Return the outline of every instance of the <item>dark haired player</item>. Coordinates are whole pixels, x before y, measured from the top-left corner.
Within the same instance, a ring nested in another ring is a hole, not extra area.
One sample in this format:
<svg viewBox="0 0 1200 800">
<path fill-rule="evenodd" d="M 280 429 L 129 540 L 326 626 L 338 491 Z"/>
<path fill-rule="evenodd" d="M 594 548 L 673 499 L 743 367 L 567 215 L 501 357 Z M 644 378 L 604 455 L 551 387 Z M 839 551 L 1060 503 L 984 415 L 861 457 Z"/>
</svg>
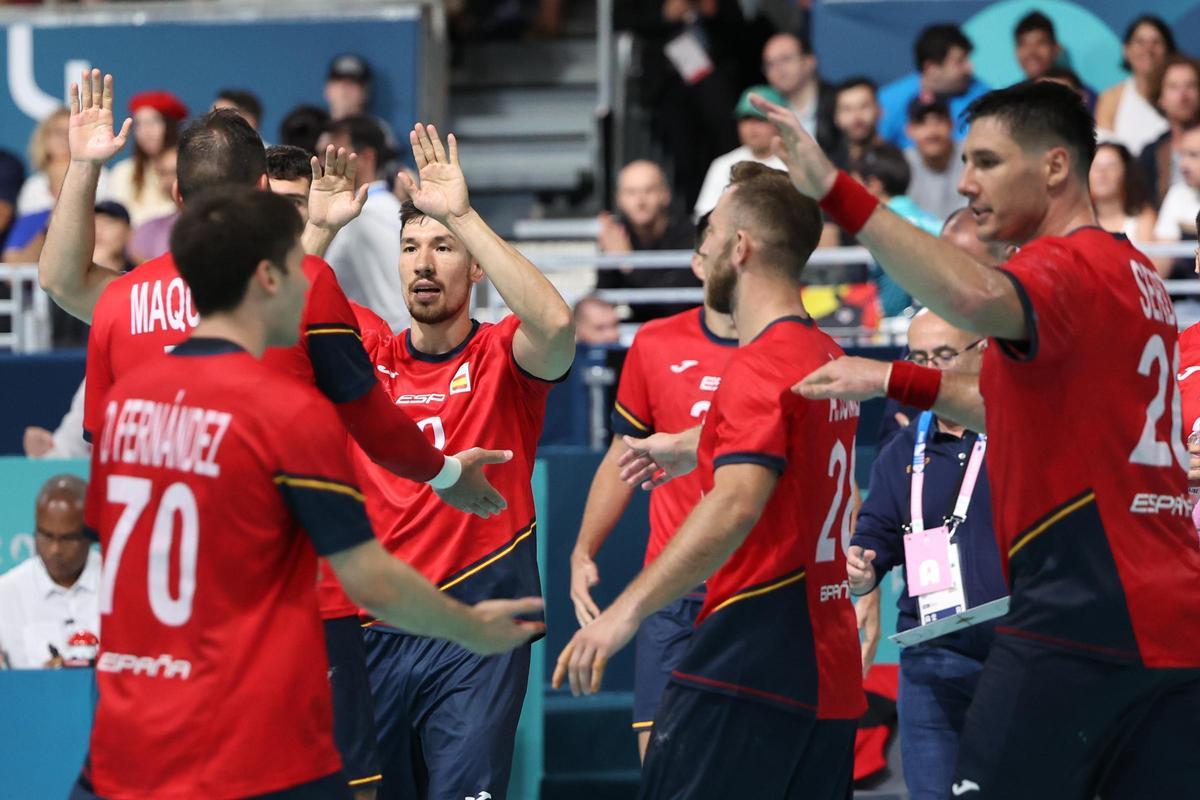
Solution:
<svg viewBox="0 0 1200 800">
<path fill-rule="evenodd" d="M 127 371 L 157 357 L 183 341 L 199 320 L 189 289 L 169 252 L 123 275 L 92 264 L 94 197 L 100 166 L 123 147 L 127 126 L 116 136 L 112 123 L 112 78 L 94 69 L 72 93 L 69 138 L 72 157 L 39 264 L 41 283 L 63 309 L 92 324 L 88 348 L 84 428 L 94 436 L 103 422 L 103 398 L 111 384 Z M 482 475 L 483 464 L 505 459 L 503 454 L 472 450 L 448 458 L 429 444 L 416 425 L 388 399 L 362 346 L 355 317 L 329 266 L 311 255 L 301 263 L 309 282 L 299 342 L 267 351 L 264 363 L 314 384 L 333 401 L 343 425 L 376 461 L 408 479 L 429 482 L 442 498 L 462 510 L 489 516 L 503 509 L 503 500 Z M 337 700 L 338 737 L 351 779 L 357 787 L 379 779 L 369 727 L 369 702 L 356 607 L 342 592 L 333 575 L 323 569 L 319 595 Z M 267 189 L 266 158 L 259 135 L 233 110 L 206 113 L 182 132 L 179 144 L 176 201 L 184 207 L 193 194 L 212 187 L 244 186 Z M 354 156 L 327 150 L 324 172 L 313 158 L 309 219 L 302 238 L 306 249 L 324 247 L 335 231 L 360 211 L 366 193 L 324 191 L 353 181 Z M 342 682 L 357 686 L 343 697 Z"/>
<path fill-rule="evenodd" d="M 688 648 L 665 690 L 646 757 L 639 798 L 757 797 L 844 800 L 851 792 L 855 727 L 865 708 L 855 613 L 849 598 L 844 551 L 850 532 L 858 403 L 805 400 L 789 390 L 796 381 L 843 351 L 808 318 L 800 300 L 801 272 L 821 233 L 821 219 L 815 203 L 795 193 L 784 173 L 744 161 L 733 168 L 731 183 L 713 211 L 704 247 L 707 304 L 737 321 L 740 346 L 731 356 L 700 433 L 699 467 L 704 495 L 660 554 L 600 616 L 579 631 L 560 655 L 552 682 L 557 687 L 568 677 L 573 693 L 597 692 L 607 660 L 630 640 L 643 620 L 708 577 L 707 594 Z"/>
<path fill-rule="evenodd" d="M 418 125 L 409 133 L 421 185 L 401 173 L 413 202 L 403 207 L 399 271 L 413 327 L 393 336 L 386 322 L 366 309 L 357 308 L 365 342 L 392 401 L 417 422 L 438 449 L 455 450 L 464 440 L 511 451 L 513 461 L 490 475 L 507 499 L 509 507 L 491 519 L 474 519 L 431 502 L 430 488 L 399 479 L 356 451 L 370 517 L 385 548 L 414 567 L 447 594 L 469 603 L 493 597 L 540 594 L 535 510 L 531 479 L 549 389 L 569 371 L 575 350 L 571 310 L 539 270 L 489 228 L 471 205 L 453 134 L 444 148 L 435 127 Z M 528 680 L 530 647 L 485 660 L 457 645 L 370 622 L 365 635 L 383 771 L 380 798 L 448 800 L 485 796 L 502 800 L 508 787 L 516 730 Z M 470 289 L 486 276 L 513 313 L 495 324 L 474 322 L 470 315 Z"/>
<path fill-rule="evenodd" d="M 738 344 L 732 318 L 707 304 L 644 324 L 635 336 L 622 369 L 612 416 L 613 440 L 592 481 L 571 563 L 571 595 L 581 627 L 601 614 L 589 591 L 601 579 L 594 558 L 624 511 L 635 490 L 620 479 L 619 459 L 628 449 L 623 436 L 642 438 L 658 431 L 677 433 L 703 422 L 728 361 Z M 639 754 L 644 758 L 658 704 L 671 673 L 685 652 L 703 601 L 703 586 L 652 614 L 640 627 L 637 636 L 632 727 L 638 738 Z M 658 489 L 650 497 L 649 534 L 643 566 L 653 561 L 701 497 L 701 475 L 693 473 Z M 700 254 L 708 222 L 707 214 L 698 223 L 692 269 L 702 281 L 710 264 Z"/>
<path fill-rule="evenodd" d="M 107 392 L 92 461 L 86 520 L 101 540 L 105 565 L 99 601 L 104 637 L 97 664 L 99 695 L 88 760 L 73 798 L 251 797 L 338 798 L 349 796 L 331 734 L 332 711 L 323 658 L 316 592 L 317 555 L 326 557 L 356 601 L 397 625 L 428 635 L 445 636 L 479 653 L 498 653 L 526 642 L 543 626 L 513 619 L 541 609 L 539 598 L 465 606 L 437 591 L 408 566 L 386 554 L 372 534 L 345 450 L 345 437 L 331 403 L 310 385 L 262 363 L 266 349 L 295 344 L 309 286 L 300 244 L 301 220 L 288 200 L 244 187 L 228 187 L 190 203 L 174 227 L 170 246 L 202 318 L 192 334 L 167 355 L 128 370 Z"/>
<path fill-rule="evenodd" d="M 996 496 L 996 529 L 1011 588 L 1011 612 L 1003 619 L 966 721 L 952 793 L 970 798 L 1184 797 L 1194 792 L 1193 758 L 1200 747 L 1200 543 L 1189 518 L 1179 391 L 1173 377 L 1180 363 L 1175 313 L 1152 264 L 1123 237 L 1098 228 L 1086 182 L 1096 143 L 1092 118 L 1073 91 L 1054 83 L 1033 83 L 989 93 L 971 105 L 960 192 L 967 197 L 982 240 L 1017 243 L 1021 250 L 999 269 L 985 268 L 958 249 L 919 231 L 877 204 L 858 184 L 836 170 L 784 109 L 759 101 L 781 132 L 780 152 L 798 189 L 813 198 L 871 251 L 915 298 L 957 327 L 992 338 L 977 384 L 899 362 L 875 368 L 847 358 L 810 375 L 800 387 L 805 396 L 862 398 L 884 393 L 989 434 L 989 477 Z"/>
</svg>

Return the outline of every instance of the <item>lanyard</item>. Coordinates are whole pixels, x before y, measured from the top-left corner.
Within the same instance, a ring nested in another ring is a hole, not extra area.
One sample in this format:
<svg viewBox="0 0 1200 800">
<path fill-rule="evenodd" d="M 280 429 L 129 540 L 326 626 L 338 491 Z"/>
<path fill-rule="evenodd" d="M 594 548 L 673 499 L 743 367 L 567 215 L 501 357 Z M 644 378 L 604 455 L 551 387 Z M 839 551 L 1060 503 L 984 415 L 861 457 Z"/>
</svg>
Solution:
<svg viewBox="0 0 1200 800">
<path fill-rule="evenodd" d="M 923 503 L 923 492 L 925 477 L 925 454 L 933 416 L 932 412 L 924 410 L 918 420 L 916 439 L 913 454 L 910 499 L 911 520 L 910 528 L 912 532 L 925 531 Z M 981 468 L 986 449 L 987 436 L 983 433 L 979 434 L 973 447 L 952 513 L 947 522 L 952 531 L 965 521 L 970 502 Z"/>
</svg>

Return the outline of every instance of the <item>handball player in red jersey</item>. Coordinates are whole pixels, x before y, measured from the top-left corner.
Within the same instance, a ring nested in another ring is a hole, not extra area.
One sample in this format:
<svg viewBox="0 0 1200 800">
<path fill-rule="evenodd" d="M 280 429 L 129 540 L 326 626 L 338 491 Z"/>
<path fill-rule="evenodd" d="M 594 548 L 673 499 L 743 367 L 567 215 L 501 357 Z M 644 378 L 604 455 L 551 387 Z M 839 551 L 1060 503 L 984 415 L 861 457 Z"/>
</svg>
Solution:
<svg viewBox="0 0 1200 800">
<path fill-rule="evenodd" d="M 314 387 L 262 362 L 268 347 L 295 344 L 309 287 L 299 240 L 302 223 L 290 200 L 246 187 L 224 187 L 193 199 L 174 227 L 170 243 L 201 319 L 193 333 L 170 353 L 129 370 L 107 391 L 94 445 L 86 518 L 102 544 L 104 567 L 99 602 L 104 637 L 96 665 L 99 694 L 88 758 L 72 798 L 107 798 L 347 798 L 350 793 L 332 737 L 332 706 L 321 641 L 316 588 L 317 556 L 325 556 L 355 601 L 397 626 L 431 636 L 444 636 L 480 654 L 505 652 L 539 634 L 543 626 L 513 618 L 541 610 L 540 598 L 464 605 L 439 592 L 411 568 L 385 553 L 371 531 L 332 403 Z"/>
<path fill-rule="evenodd" d="M 364 342 L 393 403 L 420 426 L 435 448 L 455 451 L 463 441 L 512 452 L 512 462 L 487 474 L 507 500 L 507 509 L 488 519 L 471 518 L 432 501 L 431 488 L 399 479 L 353 447 L 371 521 L 386 550 L 413 566 L 448 595 L 465 602 L 541 593 L 537 562 L 537 525 L 531 479 L 550 388 L 567 374 L 575 354 L 571 309 L 538 269 L 488 227 L 471 205 L 453 134 L 444 146 L 434 126 L 417 125 L 409 134 L 421 184 L 402 176 L 413 202 L 403 206 L 399 271 L 413 327 L 393 336 L 388 324 L 368 310 L 357 307 Z M 530 647 L 485 659 L 454 643 L 397 630 L 385 622 L 368 622 L 365 637 L 383 774 L 380 798 L 446 800 L 480 796 L 503 800 L 507 792 L 518 723 L 528 681 Z M 494 324 L 471 319 L 471 287 L 486 277 L 513 313 Z"/>
<path fill-rule="evenodd" d="M 870 199 L 861 186 L 837 171 L 785 109 L 758 100 L 782 134 L 776 145 L 798 190 L 820 200 L 832 218 L 869 248 L 882 266 L 921 303 L 959 328 L 992 338 L 979 378 L 945 375 L 900 362 L 889 365 L 844 358 L 807 377 L 798 389 L 806 396 L 863 399 L 885 393 L 988 433 L 996 531 L 1011 590 L 1010 612 L 1003 619 L 966 720 L 952 792 L 958 798 L 1131 798 L 1188 796 L 1195 792 L 1194 758 L 1200 744 L 1200 544 L 1190 518 L 1179 385 L 1180 356 L 1174 308 L 1151 262 L 1124 238 L 1098 228 L 1086 181 L 1096 144 L 1093 120 L 1074 92 L 1052 83 L 1027 83 L 983 95 L 969 109 L 960 192 L 966 196 L 983 240 L 1016 244 L 1020 250 L 998 269 L 983 268 L 955 247 L 925 235 Z"/>
<path fill-rule="evenodd" d="M 685 655 L 673 672 L 655 719 L 639 792 L 641 798 L 763 797 L 843 800 L 851 793 L 855 728 L 866 707 L 861 680 L 861 656 L 844 555 L 850 537 L 857 402 L 810 401 L 790 392 L 793 383 L 843 352 L 806 314 L 800 299 L 802 269 L 820 237 L 821 219 L 815 203 L 795 192 L 784 173 L 746 161 L 733 167 L 730 184 L 712 213 L 704 246 L 707 305 L 735 319 L 740 346 L 731 356 L 700 431 L 698 461 L 703 496 L 661 552 L 603 613 L 581 629 L 561 653 L 552 681 L 557 688 L 567 679 L 574 694 L 598 692 L 605 665 L 651 614 L 708 579 L 706 597 Z"/>
<path fill-rule="evenodd" d="M 128 370 L 159 357 L 184 340 L 199 319 L 188 288 L 169 252 L 122 275 L 92 263 L 94 201 L 100 166 L 123 149 L 129 123 L 113 130 L 113 78 L 93 69 L 72 92 L 69 143 L 72 157 L 39 261 L 39 277 L 44 288 L 65 311 L 92 325 L 88 347 L 84 428 L 93 435 L 103 422 L 103 399 L 112 383 Z M 473 449 L 449 458 L 431 446 L 410 419 L 389 401 L 363 348 L 354 315 L 331 270 L 319 257 L 305 256 L 302 266 L 309 282 L 299 341 L 288 347 L 270 348 L 263 362 L 315 385 L 334 403 L 342 423 L 379 463 L 410 480 L 429 481 L 445 500 L 462 510 L 484 515 L 500 512 L 504 500 L 483 478 L 482 464 L 505 456 Z M 361 788 L 379 780 L 365 666 L 355 607 L 328 570 L 322 570 L 319 596 L 335 698 L 337 737 L 352 784 Z M 175 195 L 177 205 L 206 188 L 235 185 L 268 188 L 266 157 L 260 136 L 233 110 L 205 113 L 180 134 Z M 308 222 L 301 238 L 307 251 L 322 252 L 335 231 L 360 212 L 365 194 L 353 194 L 355 156 L 327 150 L 324 170 L 314 158 Z"/>
</svg>

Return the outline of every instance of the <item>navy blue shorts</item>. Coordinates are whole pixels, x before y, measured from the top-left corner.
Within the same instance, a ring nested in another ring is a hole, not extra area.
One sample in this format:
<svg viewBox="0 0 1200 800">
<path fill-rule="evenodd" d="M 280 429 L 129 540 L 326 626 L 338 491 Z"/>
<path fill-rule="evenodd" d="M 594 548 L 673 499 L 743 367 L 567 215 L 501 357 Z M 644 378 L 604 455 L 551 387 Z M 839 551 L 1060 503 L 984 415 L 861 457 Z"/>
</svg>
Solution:
<svg viewBox="0 0 1200 800">
<path fill-rule="evenodd" d="M 344 774 L 340 772 L 323 778 L 290 788 L 252 797 L 247 800 L 351 800 L 351 793 Z M 105 800 L 93 792 L 90 782 L 81 774 L 69 795 L 68 800 Z"/>
<path fill-rule="evenodd" d="M 760 702 L 671 683 L 666 689 L 647 752 L 638 795 L 639 800 L 709 800 L 713 798 L 772 798 L 782 800 L 849 800 L 852 796 L 854 745 L 857 720 L 820 720 Z"/>
<path fill-rule="evenodd" d="M 687 650 L 695 625 L 695 621 L 703 604 L 703 596 L 687 595 L 645 618 L 636 635 L 633 716 L 632 727 L 636 733 L 652 729 L 662 695 L 670 679 L 671 673 L 679 664 Z"/>
<path fill-rule="evenodd" d="M 954 778 L 953 795 L 964 800 L 1007 798 L 1070 800 L 1196 797 L 1195 759 L 1200 747 L 1200 670 L 1147 669 L 1141 666 L 1103 661 L 1059 648 L 1049 647 L 1020 637 L 1001 634 L 992 647 L 966 717 Z"/>
<path fill-rule="evenodd" d="M 448 641 L 366 628 L 365 639 L 383 775 L 378 800 L 461 800 L 483 796 L 503 800 L 508 788 L 518 723 L 527 688 L 531 648 L 527 645 L 505 654 L 482 657 Z"/>
<path fill-rule="evenodd" d="M 324 621 L 324 630 L 334 717 L 334 740 L 343 762 L 343 769 L 349 785 L 354 788 L 376 784 L 382 779 L 378 756 L 372 697 L 367 669 L 362 627 L 357 617 L 343 617 Z"/>
</svg>

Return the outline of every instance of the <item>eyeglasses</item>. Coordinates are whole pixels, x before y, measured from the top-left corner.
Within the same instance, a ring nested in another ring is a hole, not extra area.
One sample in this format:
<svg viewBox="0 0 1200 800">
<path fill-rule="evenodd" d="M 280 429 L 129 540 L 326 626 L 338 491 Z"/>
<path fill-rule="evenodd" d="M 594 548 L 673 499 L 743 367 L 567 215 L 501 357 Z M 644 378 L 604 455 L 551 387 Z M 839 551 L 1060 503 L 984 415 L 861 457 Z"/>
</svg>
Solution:
<svg viewBox="0 0 1200 800">
<path fill-rule="evenodd" d="M 920 350 L 909 351 L 906 360 L 920 366 L 926 366 L 931 365 L 941 368 L 949 366 L 961 356 L 982 344 L 987 339 L 981 338 L 968 345 L 960 351 L 948 346 L 937 347 L 930 353 Z"/>
<path fill-rule="evenodd" d="M 43 543 L 49 545 L 63 545 L 65 546 L 83 544 L 89 541 L 87 535 L 82 532 L 66 534 L 55 534 L 40 529 L 36 529 L 35 534 L 36 538 Z"/>
</svg>

